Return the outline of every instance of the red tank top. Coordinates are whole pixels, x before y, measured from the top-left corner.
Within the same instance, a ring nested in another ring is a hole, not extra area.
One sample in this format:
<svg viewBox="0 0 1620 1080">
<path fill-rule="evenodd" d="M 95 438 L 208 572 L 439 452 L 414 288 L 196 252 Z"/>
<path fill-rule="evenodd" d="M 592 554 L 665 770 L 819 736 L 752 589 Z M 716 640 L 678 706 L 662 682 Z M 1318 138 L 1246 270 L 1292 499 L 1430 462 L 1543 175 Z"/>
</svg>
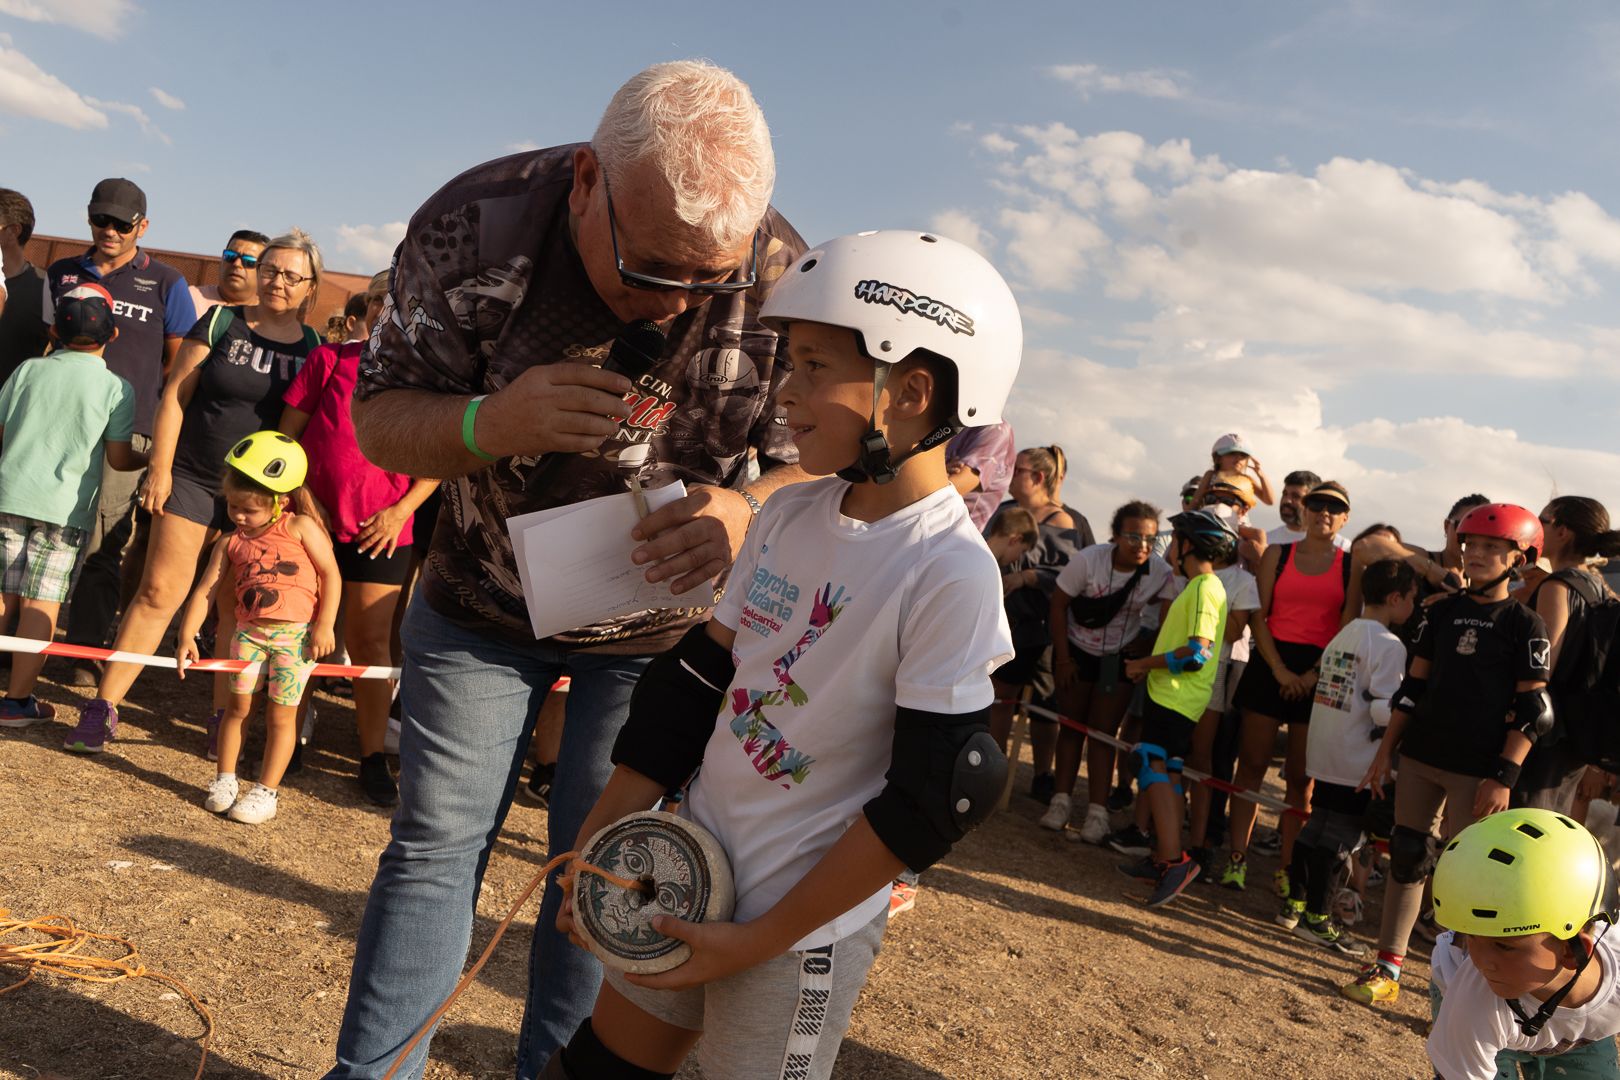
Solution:
<svg viewBox="0 0 1620 1080">
<path fill-rule="evenodd" d="M 1346 596 L 1344 566 L 1345 552 L 1335 546 L 1333 562 L 1327 570 L 1319 574 L 1309 575 L 1300 572 L 1295 559 L 1290 557 L 1282 566 L 1272 589 L 1272 601 L 1266 625 L 1275 640 L 1325 648 L 1337 633 Z"/>
<path fill-rule="evenodd" d="M 318 591 L 318 577 L 303 544 L 288 531 L 295 514 L 288 511 L 257 537 L 246 537 L 239 531 L 229 535 L 226 552 L 227 572 L 237 595 L 236 617 L 239 625 L 260 622 L 307 624 L 314 618 Z"/>
</svg>

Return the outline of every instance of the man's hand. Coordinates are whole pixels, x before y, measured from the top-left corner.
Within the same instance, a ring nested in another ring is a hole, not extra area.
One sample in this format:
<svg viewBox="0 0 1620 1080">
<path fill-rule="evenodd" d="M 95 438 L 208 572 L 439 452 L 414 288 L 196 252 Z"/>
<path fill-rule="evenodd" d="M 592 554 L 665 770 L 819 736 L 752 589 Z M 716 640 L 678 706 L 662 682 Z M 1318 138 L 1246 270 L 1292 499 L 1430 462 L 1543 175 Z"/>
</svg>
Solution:
<svg viewBox="0 0 1620 1080">
<path fill-rule="evenodd" d="M 652 920 L 653 929 L 665 935 L 685 942 L 693 948 L 690 957 L 676 968 L 653 975 L 626 975 L 627 982 L 646 988 L 676 990 L 699 986 L 744 971 L 778 955 L 782 950 L 766 940 L 757 923 L 737 923 L 727 922 L 693 923 L 663 914 Z"/>
<path fill-rule="evenodd" d="M 1473 814 L 1476 820 L 1508 809 L 1510 790 L 1494 779 L 1486 778 L 1479 781 L 1476 791 L 1473 807 Z"/>
<path fill-rule="evenodd" d="M 753 516 L 747 501 L 731 490 L 697 485 L 686 496 L 668 504 L 641 520 L 632 532 L 632 538 L 643 542 L 631 552 L 634 563 L 648 566 L 645 577 L 649 583 L 669 581 L 672 592 L 678 595 L 712 580 L 734 561 Z"/>
<path fill-rule="evenodd" d="M 582 453 L 593 449 L 615 433 L 626 411 L 623 397 L 633 389 L 631 382 L 622 375 L 582 363 L 567 362 L 529 368 L 504 388 L 490 395 L 480 406 L 475 423 L 475 442 L 484 452 L 498 457 L 513 456 L 537 457 L 552 452 Z"/>
</svg>

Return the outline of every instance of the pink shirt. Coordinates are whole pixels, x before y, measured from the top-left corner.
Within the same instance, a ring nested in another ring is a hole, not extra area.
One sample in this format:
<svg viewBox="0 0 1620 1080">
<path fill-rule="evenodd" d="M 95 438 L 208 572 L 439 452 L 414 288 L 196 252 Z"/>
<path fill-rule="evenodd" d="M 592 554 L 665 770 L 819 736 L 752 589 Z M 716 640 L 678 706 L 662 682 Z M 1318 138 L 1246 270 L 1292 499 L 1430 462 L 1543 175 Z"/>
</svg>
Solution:
<svg viewBox="0 0 1620 1080">
<path fill-rule="evenodd" d="M 283 396 L 284 403 L 311 416 L 300 440 L 309 459 L 307 486 L 328 512 L 336 541 L 351 542 L 358 536 L 362 522 L 378 511 L 399 501 L 414 483 L 410 477 L 380 469 L 366 459 L 358 446 L 350 415 L 350 406 L 358 375 L 358 362 L 364 344 L 356 341 L 338 346 L 322 345 L 313 350 Z M 407 517 L 396 543 L 400 548 L 413 543 L 411 517 Z"/>
</svg>

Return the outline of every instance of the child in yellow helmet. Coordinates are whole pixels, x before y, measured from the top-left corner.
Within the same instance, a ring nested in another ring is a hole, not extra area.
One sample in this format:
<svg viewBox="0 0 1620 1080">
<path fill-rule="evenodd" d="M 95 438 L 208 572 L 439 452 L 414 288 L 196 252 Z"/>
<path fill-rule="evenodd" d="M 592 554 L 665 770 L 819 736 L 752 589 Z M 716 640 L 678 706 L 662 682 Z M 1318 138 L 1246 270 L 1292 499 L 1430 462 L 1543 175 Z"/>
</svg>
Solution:
<svg viewBox="0 0 1620 1080">
<path fill-rule="evenodd" d="M 1620 1077 L 1614 1034 L 1620 1033 L 1620 939 L 1610 938 L 1615 913 L 1609 860 L 1595 837 L 1569 817 L 1548 809 L 1512 809 L 1486 817 L 1464 829 L 1446 846 L 1433 875 L 1434 918 L 1447 929 L 1433 951 L 1431 993 L 1436 1018 L 1427 1044 L 1431 1061 L 1440 1080 L 1493 1080 L 1511 1078 L 1577 1080 Z"/>
<path fill-rule="evenodd" d="M 259 662 L 259 671 L 236 674 L 231 681 L 232 698 L 220 723 L 216 779 L 211 783 L 204 807 L 243 823 L 259 824 L 276 816 L 279 783 L 297 745 L 296 714 L 314 659 L 332 650 L 342 583 L 329 538 L 315 520 L 294 514 L 289 508 L 291 494 L 301 486 L 308 468 L 305 454 L 298 442 L 279 432 L 261 431 L 242 439 L 227 453 L 223 487 L 229 515 L 237 530 L 218 538 L 203 574 L 182 613 L 177 652 L 182 679 L 187 664 L 200 658 L 195 639 L 223 575 L 237 595 L 234 659 Z M 265 746 L 257 784 L 240 799 L 235 768 L 254 694 L 267 688 Z"/>
</svg>

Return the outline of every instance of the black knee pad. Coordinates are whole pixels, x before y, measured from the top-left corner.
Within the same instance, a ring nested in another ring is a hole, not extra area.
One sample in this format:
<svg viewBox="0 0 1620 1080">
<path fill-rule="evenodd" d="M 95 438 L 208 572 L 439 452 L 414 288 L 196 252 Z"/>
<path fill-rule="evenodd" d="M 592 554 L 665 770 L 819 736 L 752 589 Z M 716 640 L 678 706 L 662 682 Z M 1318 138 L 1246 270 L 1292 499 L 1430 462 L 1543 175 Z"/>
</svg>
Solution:
<svg viewBox="0 0 1620 1080">
<path fill-rule="evenodd" d="M 1392 830 L 1389 846 L 1391 865 L 1391 876 L 1394 881 L 1403 884 L 1419 884 L 1430 875 L 1434 867 L 1437 843 L 1429 834 L 1398 824 Z"/>
<path fill-rule="evenodd" d="M 655 1072 L 635 1065 L 621 1058 L 606 1047 L 595 1034 L 590 1018 L 586 1017 L 567 1044 L 556 1052 L 539 1075 L 539 1080 L 671 1080 L 673 1073 Z"/>
</svg>

